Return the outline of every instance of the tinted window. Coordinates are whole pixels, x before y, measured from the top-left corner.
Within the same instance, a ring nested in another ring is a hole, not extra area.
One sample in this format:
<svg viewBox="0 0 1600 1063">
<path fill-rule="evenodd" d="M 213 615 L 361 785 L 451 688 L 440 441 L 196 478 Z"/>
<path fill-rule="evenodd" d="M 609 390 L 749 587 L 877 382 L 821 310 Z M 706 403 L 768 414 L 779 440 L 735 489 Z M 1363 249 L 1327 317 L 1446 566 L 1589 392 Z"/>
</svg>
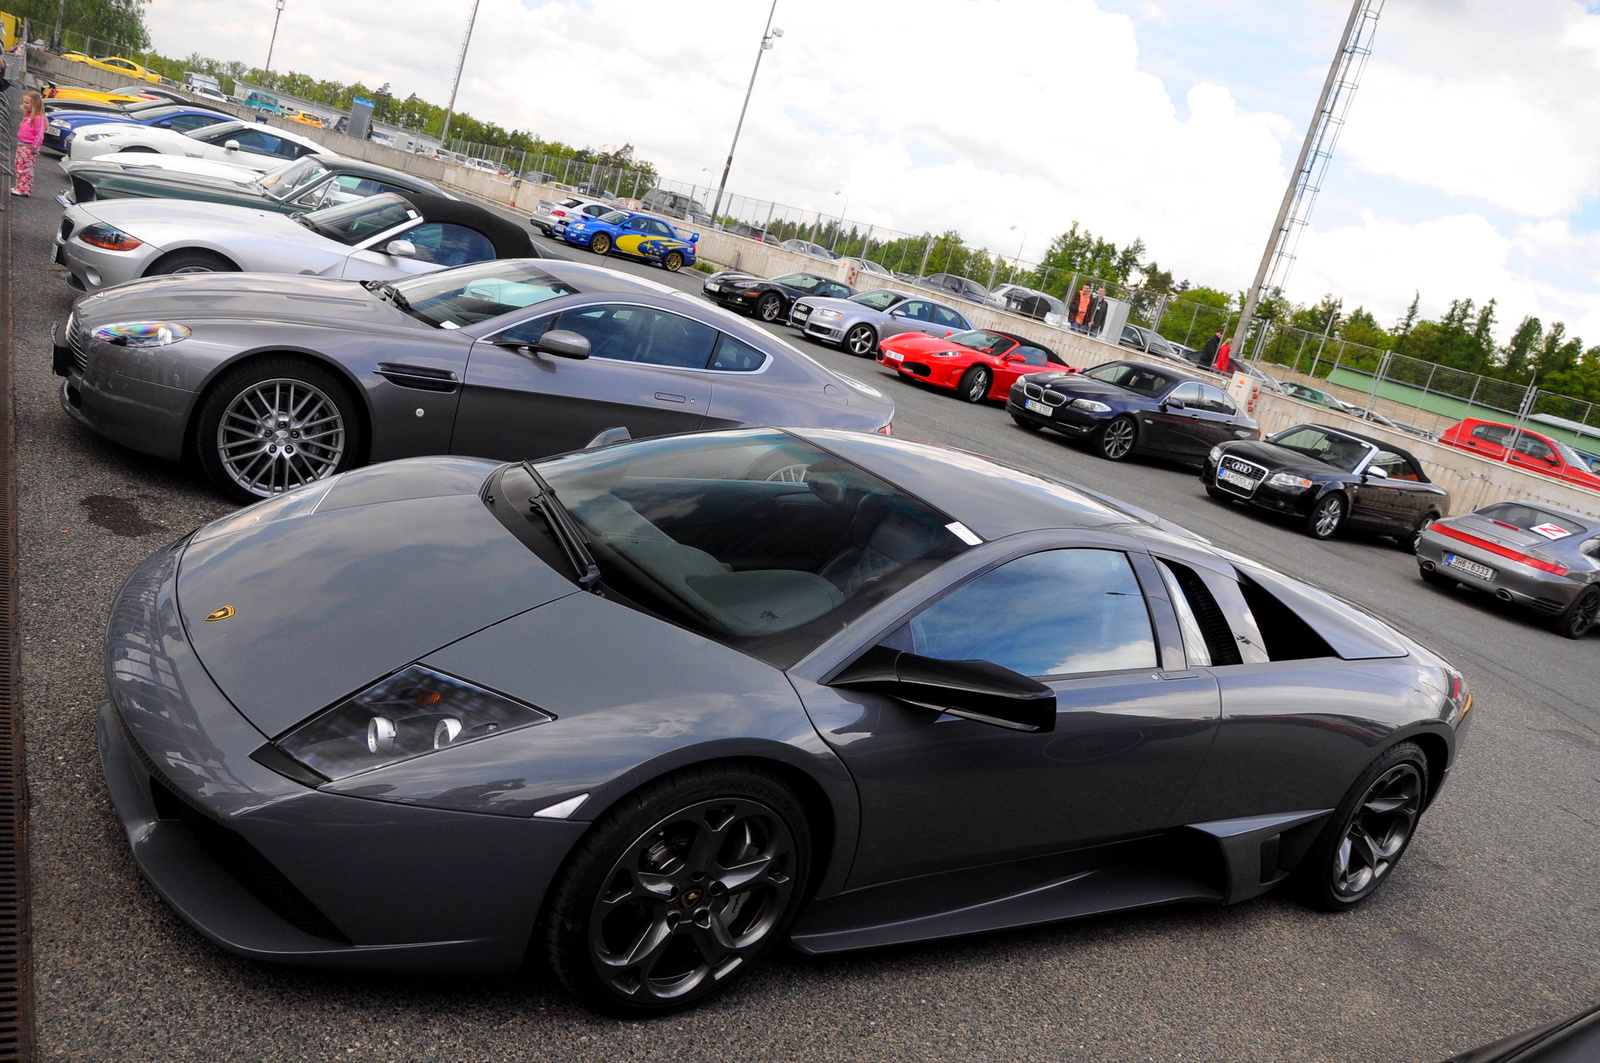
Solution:
<svg viewBox="0 0 1600 1063">
<path fill-rule="evenodd" d="M 723 334 L 716 348 L 709 367 L 714 370 L 734 372 L 752 372 L 760 368 L 765 361 L 765 356 L 762 352 L 731 336 Z"/>
<path fill-rule="evenodd" d="M 561 314 L 557 328 L 579 333 L 589 339 L 593 357 L 683 368 L 705 369 L 718 333 L 710 327 L 665 311 L 640 306 L 604 305 Z"/>
<path fill-rule="evenodd" d="M 968 323 L 960 315 L 949 309 L 935 304 L 932 308 L 934 322 L 941 326 L 956 329 L 968 329 Z"/>
<path fill-rule="evenodd" d="M 1522 434 L 1514 443 L 1513 448 L 1515 452 L 1534 459 L 1554 464 L 1557 460 L 1554 452 L 1550 446 L 1538 437 Z"/>
<path fill-rule="evenodd" d="M 653 232 L 658 235 L 671 238 L 676 238 L 676 232 L 670 226 L 663 222 L 658 220 L 652 220 L 649 224 L 649 231 Z"/>
<path fill-rule="evenodd" d="M 850 287 L 834 282 L 825 282 L 820 288 L 820 292 L 824 297 L 837 298 L 847 298 L 851 293 Z"/>
<path fill-rule="evenodd" d="M 649 224 L 647 219 L 640 217 L 634 217 L 626 222 L 623 228 L 630 230 L 643 231 L 647 231 Z"/>
<path fill-rule="evenodd" d="M 1034 366 L 1045 366 L 1050 364 L 1048 353 L 1042 349 L 1035 347 L 1024 345 L 1019 347 L 1012 353 L 1021 357 L 1023 364 Z"/>
<path fill-rule="evenodd" d="M 1141 364 L 1124 362 L 1111 362 L 1085 371 L 1082 375 L 1088 378 L 1115 385 L 1146 397 L 1154 397 L 1165 392 L 1172 384 L 1174 379 Z"/>
<path fill-rule="evenodd" d="M 907 317 L 914 320 L 932 322 L 932 305 L 921 301 L 909 301 L 900 306 L 900 311 Z"/>
<path fill-rule="evenodd" d="M 217 139 L 222 143 L 232 140 L 237 142 L 241 150 L 267 154 L 277 154 L 283 142 L 280 137 L 258 130 L 251 129 L 228 132 Z"/>
<path fill-rule="evenodd" d="M 402 238 L 409 240 L 416 246 L 416 260 L 447 266 L 458 266 L 496 258 L 495 249 L 487 237 L 473 229 L 449 223 L 425 222 L 403 233 Z"/>
<path fill-rule="evenodd" d="M 193 130 L 220 123 L 223 119 L 211 116 L 190 114 L 175 117 L 157 124 L 164 127 L 173 129 L 180 132 L 188 132 Z"/>
<path fill-rule="evenodd" d="M 890 291 L 881 289 L 854 295 L 850 300 L 871 309 L 881 311 L 886 310 L 902 301 L 906 297 Z"/>
<path fill-rule="evenodd" d="M 947 660 L 984 659 L 1027 675 L 1042 676 L 1157 667 L 1158 660 L 1148 609 L 1128 558 L 1120 552 L 1094 549 L 1062 549 L 1022 557 L 989 572 L 925 609 L 907 625 L 914 653 Z"/>
<path fill-rule="evenodd" d="M 1186 406 L 1191 405 L 1199 407 L 1201 403 L 1201 387 L 1197 382 L 1189 381 L 1181 384 L 1172 390 L 1167 397 L 1170 400 L 1182 401 Z"/>
<path fill-rule="evenodd" d="M 1271 437 L 1267 441 L 1324 462 L 1343 471 L 1351 472 L 1367 457 L 1370 448 L 1362 442 L 1342 436 L 1332 434 L 1311 426 L 1300 426 Z"/>
<path fill-rule="evenodd" d="M 1476 427 L 1472 430 L 1471 437 L 1504 446 L 1508 444 L 1513 433 L 1511 429 L 1500 425 L 1484 424 Z"/>
<path fill-rule="evenodd" d="M 1382 469 L 1391 479 L 1417 481 L 1421 479 L 1419 471 L 1410 459 L 1404 456 L 1389 450 L 1380 449 L 1370 467 Z"/>
<path fill-rule="evenodd" d="M 1237 413 L 1237 408 L 1231 397 L 1219 389 L 1210 385 L 1202 385 L 1201 389 L 1202 395 L 1201 401 L 1203 409 L 1232 416 Z"/>
</svg>

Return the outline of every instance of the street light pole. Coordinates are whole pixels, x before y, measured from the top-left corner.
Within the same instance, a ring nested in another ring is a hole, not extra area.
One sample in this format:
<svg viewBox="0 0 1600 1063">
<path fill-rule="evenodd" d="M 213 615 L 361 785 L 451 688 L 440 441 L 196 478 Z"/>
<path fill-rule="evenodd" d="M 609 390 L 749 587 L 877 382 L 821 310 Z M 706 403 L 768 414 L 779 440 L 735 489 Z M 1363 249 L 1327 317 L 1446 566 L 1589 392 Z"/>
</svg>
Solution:
<svg viewBox="0 0 1600 1063">
<path fill-rule="evenodd" d="M 267 58 L 263 73 L 270 74 L 272 56 L 275 49 L 275 40 L 282 14 L 287 0 L 276 0 L 276 11 L 271 39 Z"/>
<path fill-rule="evenodd" d="M 737 143 L 759 69 L 762 53 L 770 49 L 774 38 L 783 36 L 783 29 L 773 29 L 772 22 L 774 17 L 777 0 L 773 0 L 765 30 L 763 34 L 745 99 L 743 103 L 714 203 L 712 214 L 712 223 L 714 227 L 720 226 L 719 212 Z"/>
<path fill-rule="evenodd" d="M 474 0 L 466 33 L 458 60 L 449 101 L 440 138 L 441 147 L 447 147 L 449 130 L 466 57 L 474 27 L 480 0 Z"/>
</svg>

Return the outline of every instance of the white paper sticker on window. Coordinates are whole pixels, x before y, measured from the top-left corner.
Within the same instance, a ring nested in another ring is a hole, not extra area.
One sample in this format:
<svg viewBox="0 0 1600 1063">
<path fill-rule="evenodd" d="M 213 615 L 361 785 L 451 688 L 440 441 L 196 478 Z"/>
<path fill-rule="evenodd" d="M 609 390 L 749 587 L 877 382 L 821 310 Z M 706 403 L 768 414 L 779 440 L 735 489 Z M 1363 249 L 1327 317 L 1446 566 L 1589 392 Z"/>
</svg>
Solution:
<svg viewBox="0 0 1600 1063">
<path fill-rule="evenodd" d="M 967 545 L 979 545 L 983 540 L 960 522 L 956 521 L 946 525 L 948 530 Z"/>
<path fill-rule="evenodd" d="M 1547 523 L 1533 526 L 1530 530 L 1551 540 L 1557 540 L 1568 536 L 1572 533 L 1557 525 Z"/>
</svg>

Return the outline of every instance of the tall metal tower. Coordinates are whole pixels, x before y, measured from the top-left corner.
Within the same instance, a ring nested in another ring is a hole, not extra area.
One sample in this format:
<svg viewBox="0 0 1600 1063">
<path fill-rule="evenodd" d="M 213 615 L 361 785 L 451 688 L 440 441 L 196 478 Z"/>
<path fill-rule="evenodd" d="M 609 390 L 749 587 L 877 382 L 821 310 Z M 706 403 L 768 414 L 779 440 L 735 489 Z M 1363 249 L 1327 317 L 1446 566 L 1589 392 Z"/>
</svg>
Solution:
<svg viewBox="0 0 1600 1063">
<path fill-rule="evenodd" d="M 441 136 L 441 147 L 448 147 L 448 135 L 460 82 L 478 11 L 480 0 L 474 0 L 463 40 L 453 81 L 450 99 L 448 103 Z"/>
<path fill-rule="evenodd" d="M 1369 56 L 1384 0 L 1354 0 L 1350 13 L 1299 154 L 1295 171 L 1291 176 L 1232 340 L 1232 349 L 1242 355 L 1243 345 L 1259 300 L 1284 288 L 1326 171 Z M 1266 334 L 1262 329 L 1258 347 Z"/>
</svg>

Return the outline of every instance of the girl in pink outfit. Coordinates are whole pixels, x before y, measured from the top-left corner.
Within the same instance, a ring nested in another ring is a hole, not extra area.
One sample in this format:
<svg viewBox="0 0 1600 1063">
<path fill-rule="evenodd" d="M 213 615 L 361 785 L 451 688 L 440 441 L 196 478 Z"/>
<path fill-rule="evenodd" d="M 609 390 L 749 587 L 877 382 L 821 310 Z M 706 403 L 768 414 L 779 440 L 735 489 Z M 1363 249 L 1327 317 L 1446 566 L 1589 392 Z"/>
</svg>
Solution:
<svg viewBox="0 0 1600 1063">
<path fill-rule="evenodd" d="M 22 105 L 24 116 L 18 130 L 18 144 L 14 158 L 15 184 L 11 191 L 14 196 L 30 196 L 33 183 L 35 161 L 45 133 L 46 123 L 41 95 L 37 92 L 29 92 L 24 95 Z"/>
</svg>

